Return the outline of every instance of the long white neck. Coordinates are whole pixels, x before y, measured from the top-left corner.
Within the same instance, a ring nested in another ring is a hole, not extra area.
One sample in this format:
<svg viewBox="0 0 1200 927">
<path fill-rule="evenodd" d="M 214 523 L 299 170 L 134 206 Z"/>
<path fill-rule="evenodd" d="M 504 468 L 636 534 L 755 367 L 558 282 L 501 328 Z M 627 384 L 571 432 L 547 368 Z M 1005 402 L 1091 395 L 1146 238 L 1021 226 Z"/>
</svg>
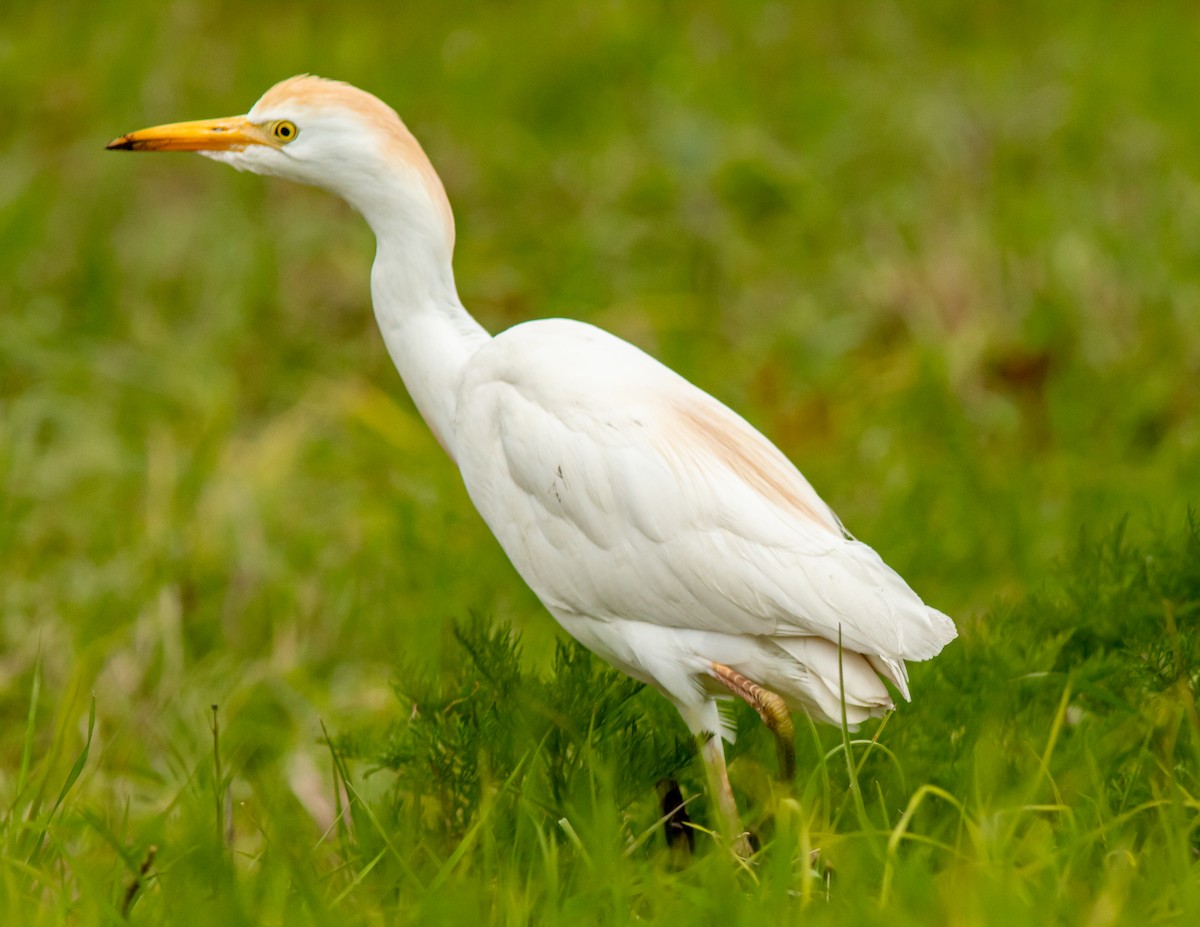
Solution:
<svg viewBox="0 0 1200 927">
<path fill-rule="evenodd" d="M 375 315 L 388 351 L 419 411 L 450 458 L 456 458 L 455 423 L 457 392 L 470 356 L 491 337 L 464 309 L 456 291 L 451 263 L 452 235 L 447 236 L 443 222 L 423 196 L 410 187 L 374 198 L 372 202 L 357 204 L 377 236 L 377 252 L 370 279 Z"/>
</svg>

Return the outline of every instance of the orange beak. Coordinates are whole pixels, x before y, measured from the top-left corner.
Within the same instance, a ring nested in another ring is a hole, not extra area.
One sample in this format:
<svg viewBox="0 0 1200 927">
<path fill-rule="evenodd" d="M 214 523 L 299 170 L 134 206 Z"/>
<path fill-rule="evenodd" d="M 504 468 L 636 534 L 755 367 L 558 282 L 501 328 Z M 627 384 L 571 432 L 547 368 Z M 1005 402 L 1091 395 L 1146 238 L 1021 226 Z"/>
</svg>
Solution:
<svg viewBox="0 0 1200 927">
<path fill-rule="evenodd" d="M 272 137 L 262 128 L 253 123 L 245 116 L 167 124 L 139 130 L 114 139 L 105 147 L 109 150 L 165 151 L 203 151 L 242 150 L 251 145 L 275 145 Z"/>
</svg>

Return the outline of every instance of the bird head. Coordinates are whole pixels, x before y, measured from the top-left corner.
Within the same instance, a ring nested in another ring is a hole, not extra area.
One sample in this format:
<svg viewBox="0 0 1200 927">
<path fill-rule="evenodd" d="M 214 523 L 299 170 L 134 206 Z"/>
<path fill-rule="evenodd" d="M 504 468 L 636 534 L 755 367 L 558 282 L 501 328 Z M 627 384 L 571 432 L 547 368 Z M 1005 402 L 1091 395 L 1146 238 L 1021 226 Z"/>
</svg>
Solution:
<svg viewBox="0 0 1200 927">
<path fill-rule="evenodd" d="M 245 115 L 156 126 L 125 134 L 106 145 L 111 150 L 195 152 L 246 171 L 279 177 L 329 190 L 360 210 L 379 234 L 383 225 L 404 223 L 408 234 L 424 232 L 453 252 L 454 219 L 443 186 L 423 150 L 393 109 L 371 94 L 345 83 L 302 74 L 274 85 Z"/>
</svg>

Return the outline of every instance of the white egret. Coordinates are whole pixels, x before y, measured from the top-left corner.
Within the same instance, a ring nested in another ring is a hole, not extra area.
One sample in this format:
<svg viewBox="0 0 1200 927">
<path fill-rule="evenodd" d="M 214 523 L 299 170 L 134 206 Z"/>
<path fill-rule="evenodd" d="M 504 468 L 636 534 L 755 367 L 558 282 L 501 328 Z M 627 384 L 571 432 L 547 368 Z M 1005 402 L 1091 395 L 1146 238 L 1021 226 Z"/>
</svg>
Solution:
<svg viewBox="0 0 1200 927">
<path fill-rule="evenodd" d="M 735 694 L 753 706 L 776 735 L 785 776 L 793 763 L 791 711 L 805 711 L 818 721 L 853 725 L 894 707 L 886 682 L 908 699 L 907 661 L 929 660 L 957 635 L 951 618 L 927 606 L 873 549 L 848 535 L 834 513 L 783 454 L 739 415 L 634 346 L 586 323 L 561 319 L 525 322 L 493 337 L 462 307 L 451 266 L 456 228 L 443 186 L 419 144 L 392 109 L 370 94 L 341 82 L 300 75 L 273 86 L 244 116 L 152 127 L 114 139 L 109 149 L 198 152 L 237 168 L 317 186 L 341 197 L 363 215 L 378 239 L 370 280 L 375 314 L 388 350 L 412 398 L 440 444 L 459 467 L 467 492 L 517 570 L 567 632 L 620 670 L 658 689 L 675 704 L 692 733 L 706 738 L 701 748 L 723 836 L 745 850 L 721 742 L 733 736 L 718 710 L 718 700 Z"/>
</svg>

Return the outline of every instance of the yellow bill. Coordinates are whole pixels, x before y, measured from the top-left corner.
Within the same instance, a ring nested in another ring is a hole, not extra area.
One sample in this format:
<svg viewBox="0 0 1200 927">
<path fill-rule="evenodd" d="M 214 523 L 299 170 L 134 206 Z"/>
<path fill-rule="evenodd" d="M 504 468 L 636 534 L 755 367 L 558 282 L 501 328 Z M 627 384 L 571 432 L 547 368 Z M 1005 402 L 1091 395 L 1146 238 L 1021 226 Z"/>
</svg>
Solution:
<svg viewBox="0 0 1200 927">
<path fill-rule="evenodd" d="M 223 118 L 167 124 L 139 130 L 122 136 L 108 143 L 106 148 L 110 150 L 164 151 L 205 151 L 242 150 L 250 145 L 276 145 L 275 141 L 267 131 L 253 123 L 245 116 Z"/>
</svg>

